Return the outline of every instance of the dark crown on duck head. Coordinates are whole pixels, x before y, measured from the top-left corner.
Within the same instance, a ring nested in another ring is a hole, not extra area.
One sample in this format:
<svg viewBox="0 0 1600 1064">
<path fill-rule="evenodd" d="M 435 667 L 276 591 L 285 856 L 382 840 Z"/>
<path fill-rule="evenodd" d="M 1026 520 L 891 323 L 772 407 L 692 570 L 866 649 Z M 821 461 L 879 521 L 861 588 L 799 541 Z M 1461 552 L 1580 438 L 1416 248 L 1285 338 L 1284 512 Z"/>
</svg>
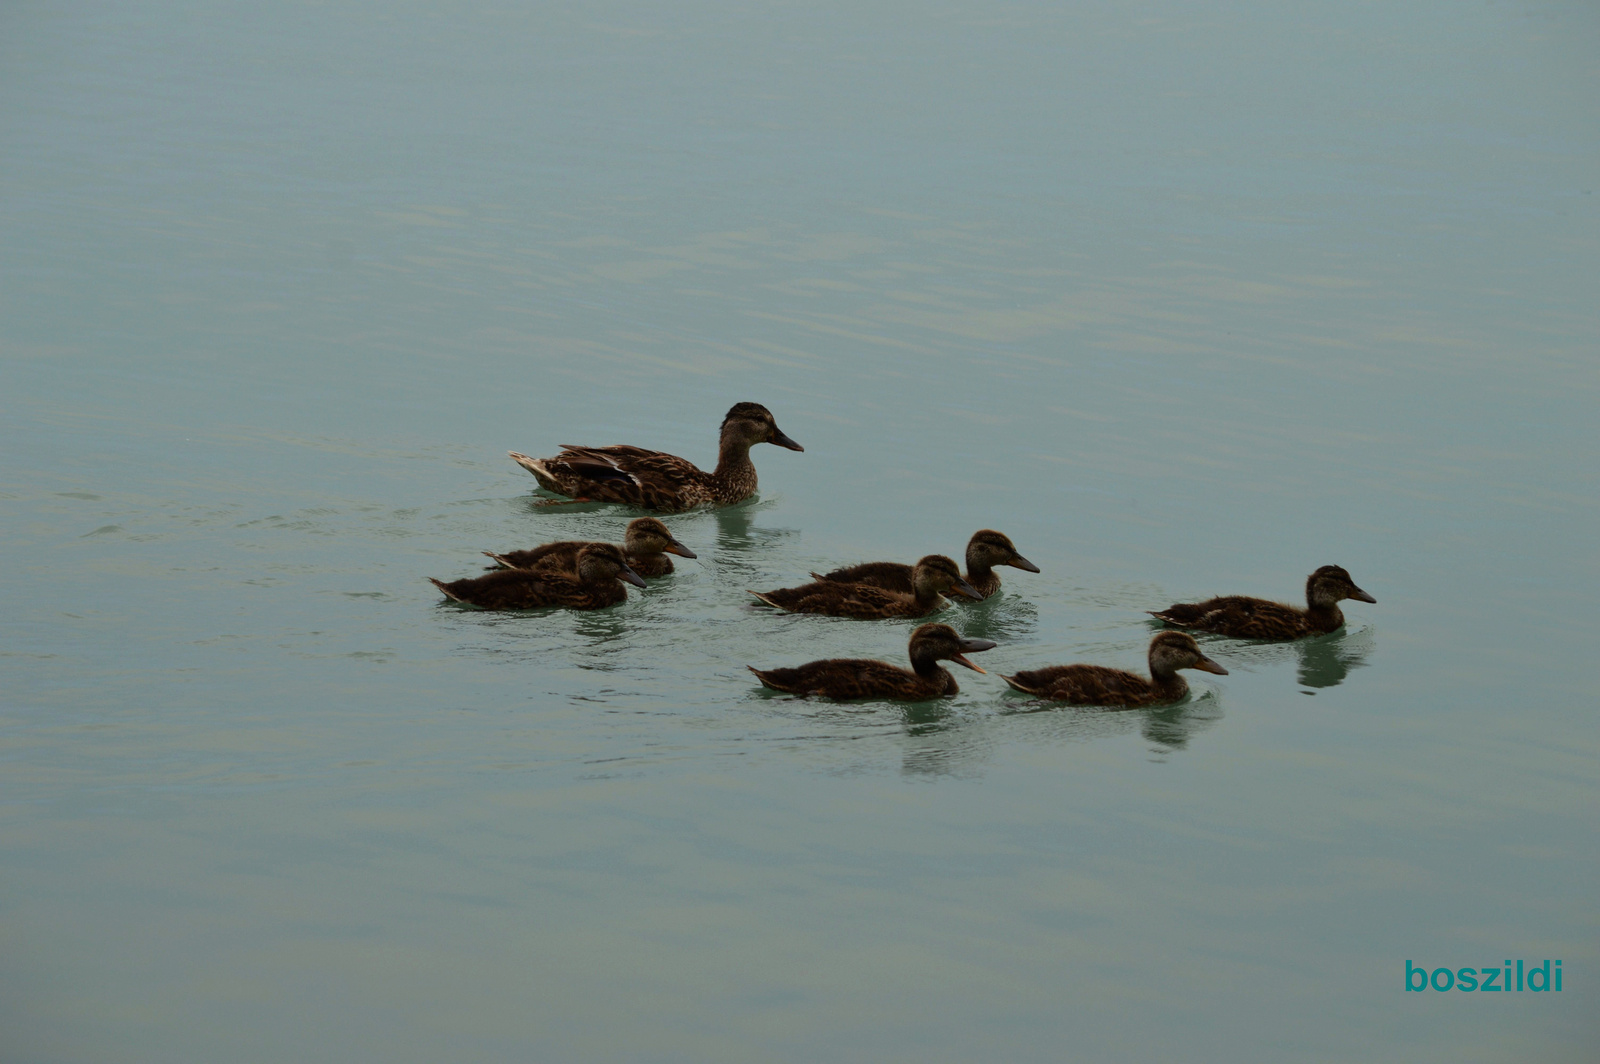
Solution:
<svg viewBox="0 0 1600 1064">
<path fill-rule="evenodd" d="M 998 531 L 990 529 L 983 529 L 974 533 L 969 542 L 969 547 L 980 544 L 999 548 L 1004 551 L 1015 554 L 1015 547 L 1011 540 L 1004 534 Z"/>
<path fill-rule="evenodd" d="M 773 423 L 775 419 L 768 409 L 760 404 L 749 402 L 740 402 L 731 407 L 724 419 L 723 426 L 735 420 L 745 420 L 769 423 Z"/>
</svg>

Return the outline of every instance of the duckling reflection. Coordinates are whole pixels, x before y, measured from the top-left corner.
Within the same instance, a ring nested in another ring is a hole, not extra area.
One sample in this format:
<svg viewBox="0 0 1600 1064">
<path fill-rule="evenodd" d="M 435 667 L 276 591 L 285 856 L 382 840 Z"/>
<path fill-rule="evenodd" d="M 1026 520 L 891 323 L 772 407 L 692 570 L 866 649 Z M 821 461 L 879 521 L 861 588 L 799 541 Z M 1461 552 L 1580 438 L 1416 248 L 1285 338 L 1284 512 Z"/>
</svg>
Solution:
<svg viewBox="0 0 1600 1064">
<path fill-rule="evenodd" d="M 1231 645 L 1227 650 L 1229 659 L 1235 666 L 1248 670 L 1282 665 L 1289 662 L 1295 663 L 1298 682 L 1306 689 L 1301 692 L 1310 696 L 1316 690 L 1338 686 L 1348 679 L 1350 672 L 1364 666 L 1375 647 L 1372 630 L 1364 628 L 1353 631 L 1345 629 L 1323 636 L 1313 637 L 1290 643 L 1256 643 Z"/>
<path fill-rule="evenodd" d="M 1172 704 L 1147 708 L 1141 712 L 1141 733 L 1146 740 L 1156 745 L 1158 753 L 1186 749 L 1194 735 L 1213 726 L 1223 715 L 1219 701 L 1214 692 L 1208 691 L 1198 696 Z"/>
<path fill-rule="evenodd" d="M 1307 640 L 1294 645 L 1299 658 L 1298 680 L 1304 687 L 1321 689 L 1337 686 L 1345 680 L 1351 671 L 1366 666 L 1367 658 L 1375 648 L 1370 630 L 1364 629 L 1353 633 L 1347 631 L 1329 637 Z"/>
<path fill-rule="evenodd" d="M 1005 740 L 1036 745 L 1042 741 L 1091 742 L 1128 736 L 1137 733 L 1150 744 L 1154 760 L 1161 761 L 1171 752 L 1186 749 L 1195 735 L 1214 726 L 1223 716 L 1220 701 L 1213 692 L 1208 691 L 1173 703 L 1136 708 L 1108 707 L 1035 702 L 1013 704 L 1001 708 L 999 718 L 1029 733 L 1021 738 L 1014 732 L 1008 734 Z"/>
</svg>

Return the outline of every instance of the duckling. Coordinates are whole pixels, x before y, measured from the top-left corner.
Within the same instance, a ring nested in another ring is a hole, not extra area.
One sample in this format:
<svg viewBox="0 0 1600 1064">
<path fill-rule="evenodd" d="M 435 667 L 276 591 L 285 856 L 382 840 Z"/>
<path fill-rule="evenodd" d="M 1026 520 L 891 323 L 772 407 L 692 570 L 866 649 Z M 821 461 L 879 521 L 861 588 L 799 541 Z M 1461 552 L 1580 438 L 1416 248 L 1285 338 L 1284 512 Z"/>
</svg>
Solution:
<svg viewBox="0 0 1600 1064">
<path fill-rule="evenodd" d="M 941 594 L 949 589 L 970 598 L 978 598 L 977 592 L 962 578 L 956 564 L 949 557 L 930 555 L 921 559 L 912 570 L 913 592 L 901 592 L 869 585 L 818 581 L 798 587 L 764 592 L 748 592 L 767 604 L 796 613 L 815 613 L 866 619 L 924 616 L 947 605 Z"/>
<path fill-rule="evenodd" d="M 1176 670 L 1194 668 L 1220 675 L 1228 675 L 1227 670 L 1203 654 L 1192 636 L 1179 632 L 1162 632 L 1154 636 L 1149 646 L 1148 657 L 1151 680 L 1122 670 L 1084 664 L 1057 666 L 1002 677 L 1012 688 L 1035 696 L 1084 705 L 1138 707 L 1175 702 L 1188 692 L 1188 683 Z"/>
<path fill-rule="evenodd" d="M 626 445 L 597 448 L 563 445 L 562 453 L 552 458 L 534 459 L 518 452 L 508 452 L 511 458 L 530 472 L 546 490 L 580 501 L 599 500 L 624 503 L 663 513 L 679 513 L 701 504 L 728 505 L 750 497 L 757 489 L 757 473 L 748 453 L 754 444 L 770 443 L 799 452 L 805 449 L 778 429 L 772 414 L 761 404 L 742 402 L 731 407 L 722 424 L 717 467 L 707 474 L 685 458 Z"/>
<path fill-rule="evenodd" d="M 1302 610 L 1282 603 L 1242 596 L 1217 597 L 1198 603 L 1173 605 L 1162 611 L 1150 611 L 1151 615 L 1171 625 L 1241 638 L 1268 640 L 1293 640 L 1332 632 L 1344 625 L 1344 616 L 1337 603 L 1346 598 L 1375 604 L 1375 598 L 1355 585 L 1347 571 L 1340 566 L 1328 565 L 1320 568 L 1308 577 L 1306 588 L 1308 609 Z"/>
<path fill-rule="evenodd" d="M 1000 575 L 992 571 L 995 566 L 1007 565 L 1038 574 L 1039 568 L 1020 555 L 1009 538 L 999 531 L 984 529 L 973 534 L 966 548 L 967 581 L 979 594 L 979 599 L 991 597 L 1001 586 Z M 912 591 L 911 576 L 912 566 L 894 562 L 873 562 L 839 569 L 825 575 L 811 573 L 818 580 L 870 585 L 907 593 Z"/>
<path fill-rule="evenodd" d="M 936 662 L 947 659 L 980 673 L 986 672 L 962 655 L 992 649 L 997 645 L 990 640 L 962 638 L 952 627 L 931 622 L 915 629 L 909 640 L 910 671 L 876 659 L 833 659 L 813 661 L 797 667 L 762 670 L 747 666 L 763 685 L 773 690 L 802 695 L 816 694 L 839 700 L 870 698 L 909 701 L 922 701 L 956 695 L 960 689 L 953 676 Z"/>
<path fill-rule="evenodd" d="M 622 549 L 629 566 L 642 577 L 658 577 L 670 574 L 674 571 L 673 561 L 665 555 L 673 554 L 692 559 L 698 556 L 674 538 L 662 522 L 653 517 L 641 517 L 630 522 L 626 530 Z M 559 541 L 541 545 L 533 549 L 502 553 L 482 552 L 502 567 L 512 569 L 547 569 L 575 573 L 578 552 L 589 543 L 583 541 Z"/>
<path fill-rule="evenodd" d="M 612 544 L 590 543 L 578 551 L 575 574 L 552 570 L 503 569 L 483 576 L 446 583 L 430 578 L 431 582 L 450 599 L 487 609 L 500 610 L 561 606 L 576 609 L 597 609 L 617 605 L 627 598 L 621 580 L 643 588 L 644 580 L 629 567 L 621 550 Z"/>
</svg>

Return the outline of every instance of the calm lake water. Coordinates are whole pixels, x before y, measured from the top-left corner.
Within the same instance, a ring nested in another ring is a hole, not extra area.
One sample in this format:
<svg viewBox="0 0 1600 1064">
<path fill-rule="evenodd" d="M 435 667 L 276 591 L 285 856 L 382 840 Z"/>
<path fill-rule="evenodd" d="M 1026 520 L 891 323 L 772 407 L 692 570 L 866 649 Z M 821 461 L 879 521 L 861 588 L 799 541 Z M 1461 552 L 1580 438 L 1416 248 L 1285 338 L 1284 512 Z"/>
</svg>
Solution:
<svg viewBox="0 0 1600 1064">
<path fill-rule="evenodd" d="M 10 5 L 0 17 L 0 492 L 7 607 L 0 636 L 0 1057 L 9 1062 L 421 1061 L 1591 1061 L 1599 1049 L 1594 608 L 1599 594 L 1600 12 L 1578 1 L 1289 5 L 1239 2 L 498 5 L 86 0 Z M 775 615 L 744 595 L 849 562 L 953 554 L 982 526 L 1005 530 L 1042 573 L 1005 570 L 1001 596 L 942 618 L 999 646 L 979 660 L 993 672 L 1080 660 L 1140 668 L 1153 627 L 1142 611 L 1221 592 L 1295 599 L 1313 567 L 1344 564 L 1378 604 L 1348 603 L 1346 630 L 1299 646 L 1206 641 L 1230 676 L 1196 675 L 1192 700 L 1156 712 L 1045 709 L 973 672 L 944 704 L 812 703 L 763 692 L 744 669 L 843 655 L 903 661 L 910 624 Z M 492 614 L 448 606 L 424 580 L 474 574 L 485 550 L 619 534 L 632 513 L 613 507 L 547 508 L 505 452 L 629 442 L 712 463 L 721 415 L 737 400 L 765 403 L 805 453 L 758 447 L 759 499 L 667 522 L 700 557 L 609 612 Z M 1562 993 L 1405 992 L 1405 966 L 1498 966 L 1562 960 Z"/>
</svg>

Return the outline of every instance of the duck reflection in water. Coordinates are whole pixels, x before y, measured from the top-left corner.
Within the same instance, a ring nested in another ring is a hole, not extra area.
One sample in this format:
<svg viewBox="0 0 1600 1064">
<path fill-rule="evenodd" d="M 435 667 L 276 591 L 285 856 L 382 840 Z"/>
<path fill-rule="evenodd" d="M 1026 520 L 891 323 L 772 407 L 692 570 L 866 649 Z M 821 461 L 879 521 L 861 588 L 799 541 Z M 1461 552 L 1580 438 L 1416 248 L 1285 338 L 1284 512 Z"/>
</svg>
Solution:
<svg viewBox="0 0 1600 1064">
<path fill-rule="evenodd" d="M 1354 633 L 1342 632 L 1293 644 L 1298 656 L 1298 680 L 1303 687 L 1319 689 L 1337 686 L 1344 681 L 1352 670 L 1365 666 L 1374 646 L 1370 630 L 1362 630 Z M 1304 694 L 1315 694 L 1305 690 Z"/>
<path fill-rule="evenodd" d="M 710 512 L 716 524 L 716 550 L 712 563 L 717 570 L 736 575 L 744 579 L 760 574 L 764 565 L 770 561 L 770 552 L 782 541 L 797 534 L 796 529 L 756 527 L 754 521 L 757 513 L 772 506 L 775 501 L 762 502 L 748 501 Z"/>
<path fill-rule="evenodd" d="M 1247 671 L 1294 662 L 1302 694 L 1313 695 L 1320 689 L 1332 688 L 1343 683 L 1352 671 L 1364 666 L 1376 647 L 1371 630 L 1365 628 L 1352 632 L 1344 628 L 1328 635 L 1312 637 L 1292 643 L 1267 642 L 1233 643 L 1226 648 L 1231 664 Z"/>
</svg>

